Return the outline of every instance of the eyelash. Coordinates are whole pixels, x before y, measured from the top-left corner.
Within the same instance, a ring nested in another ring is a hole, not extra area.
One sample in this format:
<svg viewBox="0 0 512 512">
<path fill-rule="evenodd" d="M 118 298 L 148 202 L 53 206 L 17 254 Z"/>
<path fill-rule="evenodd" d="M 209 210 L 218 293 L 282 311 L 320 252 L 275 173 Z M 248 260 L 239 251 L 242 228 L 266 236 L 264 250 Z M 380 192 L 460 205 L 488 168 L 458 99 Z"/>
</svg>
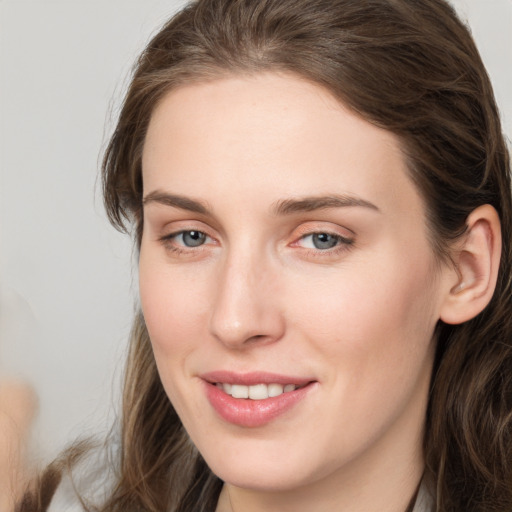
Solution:
<svg viewBox="0 0 512 512">
<path fill-rule="evenodd" d="M 337 233 L 333 233 L 328 231 L 314 231 L 302 235 L 297 241 L 292 244 L 292 246 L 298 246 L 300 242 L 302 242 L 309 238 L 313 239 L 313 237 L 321 235 L 326 235 L 334 239 L 335 245 L 327 248 L 321 249 L 317 247 L 312 248 L 303 247 L 303 249 L 312 255 L 320 257 L 330 255 L 336 255 L 349 249 L 354 243 L 354 239 L 345 237 Z"/>
<path fill-rule="evenodd" d="M 177 231 L 164 236 L 159 239 L 166 249 L 178 255 L 183 254 L 200 251 L 209 240 L 215 240 L 203 231 L 193 229 Z M 303 234 L 294 242 L 290 245 L 293 247 L 300 247 L 299 243 L 307 239 L 316 235 L 326 235 L 335 239 L 335 246 L 324 249 L 302 247 L 303 251 L 307 252 L 308 256 L 319 257 L 334 256 L 350 249 L 354 243 L 354 239 L 348 238 L 333 232 L 318 230 L 320 231 L 310 231 Z M 196 233 L 205 237 L 205 242 L 195 246 L 177 245 L 173 242 L 179 237 L 191 233 Z"/>
<path fill-rule="evenodd" d="M 177 245 L 172 242 L 180 236 L 187 234 L 193 233 L 197 233 L 204 236 L 206 240 L 214 240 L 203 231 L 194 229 L 185 229 L 164 236 L 159 239 L 166 249 L 177 254 L 188 254 L 192 251 L 196 251 L 201 250 L 204 245 L 204 243 L 194 247 L 195 246 Z"/>
</svg>

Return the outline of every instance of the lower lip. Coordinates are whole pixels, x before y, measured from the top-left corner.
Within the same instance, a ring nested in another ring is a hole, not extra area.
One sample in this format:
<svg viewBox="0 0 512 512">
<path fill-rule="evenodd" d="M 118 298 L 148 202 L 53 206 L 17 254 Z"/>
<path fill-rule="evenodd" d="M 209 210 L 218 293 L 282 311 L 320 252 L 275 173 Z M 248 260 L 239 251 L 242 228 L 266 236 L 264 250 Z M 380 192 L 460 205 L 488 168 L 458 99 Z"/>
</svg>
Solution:
<svg viewBox="0 0 512 512">
<path fill-rule="evenodd" d="M 205 381 L 207 398 L 214 409 L 224 420 L 235 425 L 246 427 L 259 427 L 268 423 L 289 410 L 305 398 L 305 397 L 312 388 L 314 383 L 310 383 L 305 386 L 290 392 L 283 393 L 277 397 L 273 397 L 261 400 L 241 399 L 234 398 L 226 393 L 215 385 Z"/>
</svg>

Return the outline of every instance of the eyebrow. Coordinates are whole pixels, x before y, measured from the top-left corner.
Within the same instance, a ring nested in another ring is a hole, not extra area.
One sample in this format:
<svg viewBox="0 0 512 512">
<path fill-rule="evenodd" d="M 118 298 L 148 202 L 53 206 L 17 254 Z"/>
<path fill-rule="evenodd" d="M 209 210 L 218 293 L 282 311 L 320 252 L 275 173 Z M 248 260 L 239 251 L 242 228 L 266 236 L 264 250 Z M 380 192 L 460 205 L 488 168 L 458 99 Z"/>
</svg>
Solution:
<svg viewBox="0 0 512 512">
<path fill-rule="evenodd" d="M 209 207 L 205 204 L 201 202 L 184 196 L 171 194 L 159 191 L 154 191 L 145 196 L 143 200 L 143 205 L 154 203 L 160 204 L 185 210 L 204 215 L 208 215 L 211 213 Z"/>
<path fill-rule="evenodd" d="M 370 209 L 376 211 L 380 211 L 378 207 L 372 203 L 361 198 L 349 195 L 329 195 L 327 196 L 314 196 L 295 199 L 287 199 L 279 201 L 274 205 L 273 210 L 276 215 L 286 215 L 303 212 L 307 212 L 325 209 L 349 207 L 361 207 Z"/>
<path fill-rule="evenodd" d="M 312 196 L 295 199 L 285 199 L 277 201 L 272 207 L 272 212 L 276 215 L 287 215 L 304 212 L 308 212 L 325 209 L 349 207 L 362 207 L 376 211 L 380 211 L 378 207 L 372 203 L 361 198 L 349 195 L 329 195 L 325 196 Z M 146 195 L 143 200 L 143 205 L 154 203 L 181 209 L 204 215 L 212 215 L 211 210 L 206 203 L 183 196 L 168 193 L 157 190 Z"/>
</svg>

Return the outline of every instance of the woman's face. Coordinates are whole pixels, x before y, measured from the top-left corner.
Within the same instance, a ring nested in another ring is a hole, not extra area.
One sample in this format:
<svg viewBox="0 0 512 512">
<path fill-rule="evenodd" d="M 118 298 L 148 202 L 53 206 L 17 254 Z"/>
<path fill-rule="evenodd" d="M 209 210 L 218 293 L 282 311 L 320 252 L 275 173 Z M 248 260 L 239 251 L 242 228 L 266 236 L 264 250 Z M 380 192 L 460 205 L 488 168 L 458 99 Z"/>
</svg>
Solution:
<svg viewBox="0 0 512 512">
<path fill-rule="evenodd" d="M 142 306 L 163 386 L 194 443 L 218 477 L 237 486 L 255 489 L 291 489 L 317 482 L 377 473 L 406 465 L 407 471 L 421 474 L 421 441 L 434 349 L 433 333 L 448 286 L 447 269 L 437 266 L 429 243 L 422 199 L 410 179 L 396 138 L 351 113 L 322 88 L 290 75 L 267 74 L 245 77 L 230 77 L 182 87 L 170 92 L 154 111 L 143 152 L 144 222 L 140 258 L 140 292 Z"/>
</svg>

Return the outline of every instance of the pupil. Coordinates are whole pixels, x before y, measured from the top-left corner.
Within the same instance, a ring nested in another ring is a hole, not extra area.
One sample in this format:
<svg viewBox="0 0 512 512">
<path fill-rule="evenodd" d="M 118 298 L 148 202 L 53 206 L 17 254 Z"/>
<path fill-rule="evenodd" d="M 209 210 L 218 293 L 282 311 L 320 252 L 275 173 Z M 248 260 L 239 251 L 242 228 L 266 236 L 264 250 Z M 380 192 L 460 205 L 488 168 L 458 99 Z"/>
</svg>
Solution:
<svg viewBox="0 0 512 512">
<path fill-rule="evenodd" d="M 185 245 L 191 247 L 195 247 L 199 246 L 203 244 L 205 239 L 205 234 L 201 232 L 197 231 L 188 231 L 183 233 L 183 241 Z"/>
<path fill-rule="evenodd" d="M 329 249 L 335 246 L 338 242 L 337 237 L 326 233 L 313 234 L 313 242 L 314 246 L 318 249 Z"/>
</svg>

